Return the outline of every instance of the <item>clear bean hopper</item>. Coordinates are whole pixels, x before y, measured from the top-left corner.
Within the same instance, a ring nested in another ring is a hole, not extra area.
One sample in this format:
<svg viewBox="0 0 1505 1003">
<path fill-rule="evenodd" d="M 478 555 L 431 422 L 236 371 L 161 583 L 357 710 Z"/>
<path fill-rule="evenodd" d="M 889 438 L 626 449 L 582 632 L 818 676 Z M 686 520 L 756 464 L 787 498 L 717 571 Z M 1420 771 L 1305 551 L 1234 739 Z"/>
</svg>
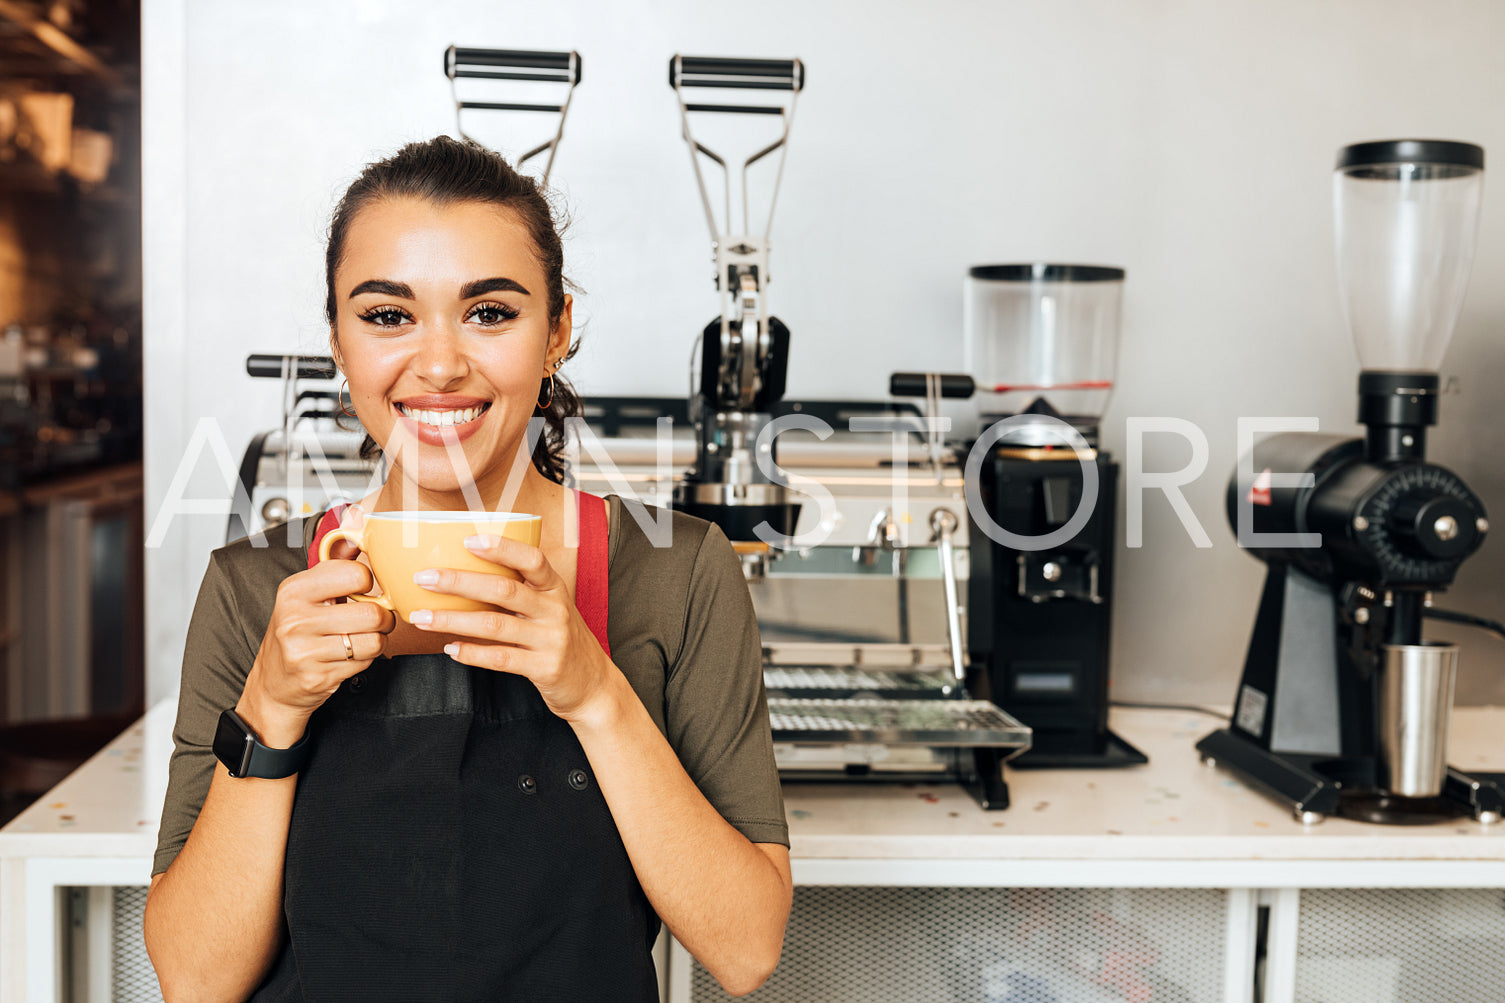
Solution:
<svg viewBox="0 0 1505 1003">
<path fill-rule="evenodd" d="M 964 314 L 966 369 L 974 379 L 984 421 L 1012 415 L 1039 415 L 1063 419 L 1081 430 L 1091 441 L 1110 397 L 1116 372 L 1124 272 L 1122 268 L 1071 264 L 1031 263 L 974 266 L 965 283 Z M 1043 445 L 1060 441 L 1025 426 L 1002 441 L 1022 445 Z"/>
</svg>

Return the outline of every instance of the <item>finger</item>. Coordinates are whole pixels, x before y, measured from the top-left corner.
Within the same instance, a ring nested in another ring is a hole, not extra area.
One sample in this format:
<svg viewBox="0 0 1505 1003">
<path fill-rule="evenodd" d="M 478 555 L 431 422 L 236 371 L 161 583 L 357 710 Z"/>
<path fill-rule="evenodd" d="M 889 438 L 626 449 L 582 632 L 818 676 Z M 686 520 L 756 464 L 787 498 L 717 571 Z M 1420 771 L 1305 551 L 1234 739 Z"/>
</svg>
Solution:
<svg viewBox="0 0 1505 1003">
<path fill-rule="evenodd" d="M 358 664 L 362 670 L 384 651 L 386 640 L 385 634 L 373 632 L 361 632 L 349 633 L 341 632 L 328 635 L 324 647 L 329 651 L 324 661 L 338 664 L 344 662 Z"/>
<path fill-rule="evenodd" d="M 352 531 L 359 531 L 363 526 L 366 510 L 359 502 L 347 505 L 341 515 L 340 528 Z"/>
<path fill-rule="evenodd" d="M 476 600 L 522 615 L 535 616 L 541 611 L 542 603 L 537 591 L 532 587 L 505 575 L 442 569 L 428 569 L 415 573 L 414 582 L 430 592 L 455 595 Z"/>
<path fill-rule="evenodd" d="M 395 626 L 395 614 L 376 603 L 348 602 L 319 608 L 316 616 L 317 630 L 326 633 L 347 633 L 352 632 L 389 633 Z"/>
<path fill-rule="evenodd" d="M 477 611 L 417 610 L 411 615 L 414 625 L 429 631 L 476 638 L 492 643 L 501 643 L 527 647 L 537 640 L 540 625 L 506 612 L 493 610 Z"/>
<path fill-rule="evenodd" d="M 492 645 L 461 641 L 446 644 L 443 651 L 457 662 L 490 670 L 525 675 L 525 654 L 521 649 L 505 645 Z"/>
<path fill-rule="evenodd" d="M 562 580 L 549 563 L 540 548 L 518 541 L 490 534 L 481 534 L 465 538 L 464 542 L 468 551 L 483 559 L 511 569 L 522 575 L 523 580 L 535 588 L 548 589 L 562 586 Z"/>
<path fill-rule="evenodd" d="M 289 596 L 312 603 L 368 592 L 374 584 L 374 579 L 369 568 L 357 561 L 332 559 L 318 564 L 285 580 L 283 587 Z"/>
<path fill-rule="evenodd" d="M 394 615 L 382 606 L 373 603 L 337 602 L 304 603 L 296 599 L 290 601 L 284 596 L 280 596 L 274 622 L 284 634 L 311 636 L 343 632 L 389 632 L 395 625 Z"/>
</svg>

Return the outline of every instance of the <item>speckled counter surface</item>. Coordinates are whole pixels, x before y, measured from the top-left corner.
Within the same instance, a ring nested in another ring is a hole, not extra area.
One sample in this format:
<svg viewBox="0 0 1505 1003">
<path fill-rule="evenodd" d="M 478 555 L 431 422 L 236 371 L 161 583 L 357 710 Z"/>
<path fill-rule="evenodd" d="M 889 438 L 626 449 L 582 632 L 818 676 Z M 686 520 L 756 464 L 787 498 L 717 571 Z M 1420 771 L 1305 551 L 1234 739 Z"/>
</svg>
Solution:
<svg viewBox="0 0 1505 1003">
<path fill-rule="evenodd" d="M 1008 770 L 1011 806 L 1004 811 L 985 811 L 958 785 L 785 784 L 785 802 L 791 828 L 792 855 L 797 859 L 1227 860 L 1505 860 L 1505 822 L 1487 827 L 1467 818 L 1427 826 L 1380 826 L 1331 817 L 1317 825 L 1301 826 L 1287 809 L 1225 771 L 1203 765 L 1193 745 L 1220 724 L 1212 717 L 1185 712 L 1117 709 L 1112 716 L 1112 729 L 1149 756 L 1149 765 L 1106 770 Z M 1459 769 L 1505 771 L 1505 708 L 1461 708 L 1454 713 L 1449 761 Z"/>
<path fill-rule="evenodd" d="M 176 712 L 175 699 L 161 702 L 67 778 L 0 830 L 0 858 L 42 856 L 54 858 L 81 857 L 150 857 L 154 851 L 166 784 L 167 766 L 172 747 L 171 732 Z"/>
<path fill-rule="evenodd" d="M 1202 765 L 1194 748 L 1195 741 L 1218 725 L 1214 718 L 1183 712 L 1117 709 L 1111 718 L 1114 730 L 1150 757 L 1149 765 L 1107 770 L 1008 770 L 1012 807 L 1002 811 L 984 811 L 956 784 L 787 783 L 784 790 L 794 858 L 997 859 L 1320 860 L 1389 859 L 1505 860 L 1505 823 L 1487 827 L 1466 819 L 1422 827 L 1372 825 L 1333 818 L 1309 827 L 1297 823 L 1289 811 L 1227 772 Z M 161 704 L 0 831 L 0 857 L 150 857 L 155 846 L 175 709 L 171 700 Z M 1505 770 L 1505 708 L 1461 708 L 1453 715 L 1450 762 L 1461 769 Z"/>
</svg>

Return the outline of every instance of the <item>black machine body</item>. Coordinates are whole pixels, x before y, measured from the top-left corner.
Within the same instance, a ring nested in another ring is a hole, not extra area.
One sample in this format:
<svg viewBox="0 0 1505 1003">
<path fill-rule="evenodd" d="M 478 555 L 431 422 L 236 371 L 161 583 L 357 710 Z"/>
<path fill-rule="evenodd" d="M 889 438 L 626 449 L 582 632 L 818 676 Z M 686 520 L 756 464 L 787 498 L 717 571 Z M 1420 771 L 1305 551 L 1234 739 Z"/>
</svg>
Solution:
<svg viewBox="0 0 1505 1003">
<path fill-rule="evenodd" d="M 759 436 L 772 419 L 786 389 L 790 339 L 789 328 L 776 317 L 769 316 L 765 332 L 748 318 L 729 324 L 719 317 L 706 325 L 701 338 L 699 382 L 689 412 L 697 433 L 696 465 L 687 472 L 675 505 L 686 513 L 715 523 L 734 541 L 757 541 L 757 528 L 764 524 L 776 535 L 793 537 L 801 505 L 790 501 L 784 486 L 774 483 L 757 461 Z M 769 441 L 768 457 L 775 461 L 776 442 Z"/>
<path fill-rule="evenodd" d="M 974 666 L 982 668 L 978 691 L 1033 729 L 1033 747 L 1012 762 L 1017 767 L 1099 767 L 1145 763 L 1147 758 L 1107 728 L 1118 465 L 1102 450 L 1080 460 L 1071 449 L 1033 449 L 995 446 L 983 464 L 979 489 L 989 520 L 1012 535 L 1039 539 L 1060 531 L 1082 506 L 1091 506 L 1091 515 L 1076 533 L 1043 549 L 1028 550 L 994 538 L 974 522 L 969 604 L 969 642 Z M 1096 469 L 1096 492 L 1089 493 L 1083 463 Z"/>
</svg>

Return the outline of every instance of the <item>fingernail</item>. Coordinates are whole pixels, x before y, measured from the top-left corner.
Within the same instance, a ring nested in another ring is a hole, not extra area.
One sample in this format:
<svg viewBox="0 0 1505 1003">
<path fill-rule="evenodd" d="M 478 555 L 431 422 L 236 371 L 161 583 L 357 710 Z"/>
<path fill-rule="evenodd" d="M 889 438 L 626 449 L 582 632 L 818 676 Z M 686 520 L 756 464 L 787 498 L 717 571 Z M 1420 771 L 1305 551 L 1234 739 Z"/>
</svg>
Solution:
<svg viewBox="0 0 1505 1003">
<path fill-rule="evenodd" d="M 459 653 L 459 643 L 449 643 L 444 646 L 444 653 L 453 658 L 457 658 Z"/>
<path fill-rule="evenodd" d="M 413 579 L 414 583 L 424 587 L 437 585 L 439 580 L 439 572 L 436 570 L 423 570 L 414 574 Z"/>
<path fill-rule="evenodd" d="M 431 624 L 433 620 L 433 612 L 425 609 L 413 610 L 409 617 L 410 623 L 419 626 L 426 626 Z"/>
<path fill-rule="evenodd" d="M 466 537 L 463 542 L 468 549 L 475 550 L 489 549 L 496 546 L 500 539 L 494 535 L 482 534 Z"/>
</svg>

